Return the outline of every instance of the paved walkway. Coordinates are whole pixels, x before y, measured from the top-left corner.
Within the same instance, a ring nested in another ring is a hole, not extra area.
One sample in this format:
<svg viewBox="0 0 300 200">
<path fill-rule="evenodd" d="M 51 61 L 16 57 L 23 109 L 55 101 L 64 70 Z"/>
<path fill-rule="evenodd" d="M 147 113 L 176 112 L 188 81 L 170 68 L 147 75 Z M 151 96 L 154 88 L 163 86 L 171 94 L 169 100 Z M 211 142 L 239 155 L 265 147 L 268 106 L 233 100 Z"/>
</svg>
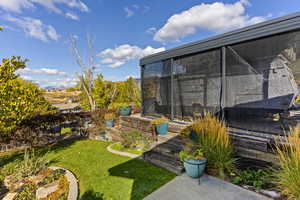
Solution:
<svg viewBox="0 0 300 200">
<path fill-rule="evenodd" d="M 270 199 L 232 184 L 210 176 L 204 175 L 201 180 L 200 186 L 198 183 L 198 179 L 193 179 L 184 174 L 183 176 L 178 176 L 170 182 L 165 185 L 145 198 L 144 200 L 270 200 Z"/>
</svg>

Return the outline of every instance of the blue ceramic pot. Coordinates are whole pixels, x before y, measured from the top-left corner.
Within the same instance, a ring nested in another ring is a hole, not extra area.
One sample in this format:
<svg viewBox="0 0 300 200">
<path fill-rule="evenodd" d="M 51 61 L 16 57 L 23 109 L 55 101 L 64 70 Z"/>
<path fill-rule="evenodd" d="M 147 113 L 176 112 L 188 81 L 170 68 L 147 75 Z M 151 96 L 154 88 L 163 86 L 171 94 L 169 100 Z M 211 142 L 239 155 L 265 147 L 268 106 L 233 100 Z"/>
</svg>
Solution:
<svg viewBox="0 0 300 200">
<path fill-rule="evenodd" d="M 162 135 L 166 135 L 168 132 L 168 127 L 169 127 L 168 123 L 164 123 L 162 124 L 156 125 L 156 128 L 155 126 L 157 134 Z"/>
<path fill-rule="evenodd" d="M 106 126 L 107 128 L 111 128 L 114 127 L 114 120 L 106 120 Z"/>
<path fill-rule="evenodd" d="M 188 176 L 192 177 L 193 178 L 199 178 L 203 173 L 206 166 L 206 160 L 197 160 L 189 159 L 185 159 L 183 163 L 184 165 L 185 170 Z"/>
<path fill-rule="evenodd" d="M 133 107 L 129 106 L 127 107 L 121 107 L 119 110 L 119 114 L 123 116 L 129 116 L 131 114 L 132 108 Z"/>
<path fill-rule="evenodd" d="M 196 131 L 192 130 L 189 136 L 192 141 L 197 142 L 198 140 L 198 136 Z"/>
</svg>

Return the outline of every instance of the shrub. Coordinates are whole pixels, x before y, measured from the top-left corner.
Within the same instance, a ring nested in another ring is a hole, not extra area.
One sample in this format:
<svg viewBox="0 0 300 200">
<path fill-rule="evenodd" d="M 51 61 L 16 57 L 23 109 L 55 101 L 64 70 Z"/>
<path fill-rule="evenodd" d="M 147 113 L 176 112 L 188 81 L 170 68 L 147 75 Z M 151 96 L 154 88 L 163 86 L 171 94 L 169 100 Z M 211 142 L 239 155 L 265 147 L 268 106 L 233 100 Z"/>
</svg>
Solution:
<svg viewBox="0 0 300 200">
<path fill-rule="evenodd" d="M 158 125 L 163 124 L 168 122 L 168 119 L 167 119 L 163 117 L 162 117 L 160 118 L 159 118 L 152 120 L 151 124 L 152 122 L 152 125 Z"/>
<path fill-rule="evenodd" d="M 274 170 L 275 181 L 279 186 L 283 194 L 287 195 L 291 199 L 300 199 L 300 142 L 300 124 L 298 124 L 289 134 L 286 139 L 286 145 L 282 146 L 278 141 L 276 144 L 276 149 L 278 153 L 279 159 L 279 164 L 278 169 Z"/>
<path fill-rule="evenodd" d="M 36 195 L 37 185 L 32 182 L 29 182 L 25 183 L 22 187 L 21 191 L 14 197 L 14 200 L 36 200 Z"/>
<path fill-rule="evenodd" d="M 115 120 L 116 118 L 115 114 L 113 113 L 107 113 L 106 115 L 105 113 L 104 119 L 107 120 Z"/>
<path fill-rule="evenodd" d="M 180 132 L 180 136 L 184 138 L 189 138 L 190 135 L 192 130 L 192 126 L 187 126 L 187 127 L 181 130 Z"/>
<path fill-rule="evenodd" d="M 204 160 L 205 158 L 204 159 L 204 155 L 203 153 L 199 147 L 190 142 L 186 144 L 183 151 L 180 152 L 180 158 L 183 162 L 186 159 L 200 160 Z"/>
<path fill-rule="evenodd" d="M 40 184 L 42 185 L 46 185 L 60 179 L 61 177 L 65 175 L 65 171 L 62 169 L 59 169 L 55 170 L 53 172 L 53 170 L 45 176 L 43 180 L 42 180 Z"/>
<path fill-rule="evenodd" d="M 245 184 L 250 186 L 254 186 L 257 189 L 261 189 L 265 187 L 269 182 L 270 184 L 270 175 L 267 171 L 260 169 L 256 170 L 252 169 L 247 169 L 242 171 L 239 174 L 233 178 L 232 181 L 235 184 Z"/>
<path fill-rule="evenodd" d="M 149 149 L 151 144 L 150 139 L 150 137 L 137 130 L 135 130 L 133 131 L 125 132 L 121 134 L 121 144 L 123 148 L 127 148 L 140 150 L 145 151 Z"/>
<path fill-rule="evenodd" d="M 69 183 L 69 182 L 65 176 L 61 176 L 59 179 L 59 183 L 58 190 L 57 190 L 54 192 L 50 194 L 45 198 L 41 199 L 42 200 L 66 200 L 68 199 Z"/>
<path fill-rule="evenodd" d="M 13 57 L 10 59 L 3 59 L 0 65 L 0 114 L 0 136 L 7 137 L 14 133 L 15 131 L 24 120 L 29 119 L 34 116 L 38 114 L 55 112 L 49 103 L 46 101 L 37 85 L 31 82 L 23 80 L 17 75 L 15 73 L 18 69 L 25 69 L 27 60 L 23 60 L 19 57 Z"/>
<path fill-rule="evenodd" d="M 23 161 L 22 161 L 17 164 L 16 165 L 13 170 L 13 175 L 11 180 L 13 184 L 14 183 L 20 181 L 31 176 L 35 175 L 46 168 L 49 161 L 47 160 L 43 157 L 39 157 L 35 155 L 34 150 L 31 151 L 25 150 Z"/>
<path fill-rule="evenodd" d="M 225 178 L 226 173 L 228 174 L 235 170 L 234 164 L 235 160 L 233 157 L 233 149 L 230 140 L 227 127 L 224 122 L 219 120 L 210 114 L 206 114 L 202 120 L 198 120 L 192 125 L 191 129 L 196 132 L 197 136 L 197 142 L 199 146 L 204 153 L 204 155 L 207 159 L 208 163 L 207 168 L 209 172 L 220 177 L 221 178 Z"/>
<path fill-rule="evenodd" d="M 72 129 L 70 128 L 62 128 L 61 130 L 61 134 L 68 134 L 72 133 Z"/>
<path fill-rule="evenodd" d="M 133 106 L 129 103 L 121 102 L 123 103 L 112 103 L 109 107 L 109 109 L 114 109 L 125 108 L 131 106 Z"/>
</svg>

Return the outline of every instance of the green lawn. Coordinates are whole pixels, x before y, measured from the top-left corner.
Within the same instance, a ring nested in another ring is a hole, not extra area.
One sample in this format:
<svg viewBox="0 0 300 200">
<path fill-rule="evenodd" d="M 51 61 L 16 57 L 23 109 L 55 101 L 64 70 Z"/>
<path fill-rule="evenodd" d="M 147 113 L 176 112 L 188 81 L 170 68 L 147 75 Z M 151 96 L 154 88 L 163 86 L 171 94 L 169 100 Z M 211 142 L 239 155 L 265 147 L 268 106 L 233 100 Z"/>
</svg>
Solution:
<svg viewBox="0 0 300 200">
<path fill-rule="evenodd" d="M 125 148 L 124 149 L 120 143 L 116 143 L 112 145 L 111 148 L 117 151 L 125 152 L 138 155 L 142 155 L 143 153 L 143 152 L 133 149 Z"/>
<path fill-rule="evenodd" d="M 51 148 L 45 148 L 39 151 L 40 156 L 46 156 L 52 163 L 51 165 L 64 167 L 72 171 L 77 177 L 79 179 L 81 200 L 110 199 L 121 200 L 138 199 L 142 199 L 149 194 L 174 178 L 175 175 L 167 171 L 148 164 L 143 161 L 124 157 L 113 154 L 107 151 L 106 147 L 111 144 L 107 142 L 82 140 L 80 141 L 71 141 L 52 146 Z M 13 162 L 21 156 L 19 152 L 12 154 L 5 154 L 0 157 L 0 167 Z"/>
</svg>

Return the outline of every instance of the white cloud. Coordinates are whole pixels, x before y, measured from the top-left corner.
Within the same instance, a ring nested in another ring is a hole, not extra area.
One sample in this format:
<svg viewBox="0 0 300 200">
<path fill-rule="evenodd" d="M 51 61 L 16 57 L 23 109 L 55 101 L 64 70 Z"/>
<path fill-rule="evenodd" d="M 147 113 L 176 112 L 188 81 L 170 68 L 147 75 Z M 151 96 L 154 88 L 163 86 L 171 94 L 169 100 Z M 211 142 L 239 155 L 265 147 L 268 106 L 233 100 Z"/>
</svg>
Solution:
<svg viewBox="0 0 300 200">
<path fill-rule="evenodd" d="M 0 8 L 5 9 L 3 10 L 11 11 L 19 13 L 21 12 L 22 8 L 33 8 L 34 6 L 30 0 L 0 0 Z"/>
<path fill-rule="evenodd" d="M 108 49 L 104 50 L 97 55 L 103 58 L 101 61 L 103 63 L 109 64 L 110 67 L 118 67 L 124 65 L 127 61 L 135 59 L 139 59 L 146 56 L 163 51 L 166 49 L 164 47 L 158 48 L 154 48 L 150 46 L 147 46 L 147 47 L 143 49 L 139 47 L 126 44 L 117 47 L 114 49 Z"/>
<path fill-rule="evenodd" d="M 58 40 L 60 36 L 56 31 L 50 24 L 48 27 L 47 34 L 52 40 L 56 40 L 57 41 Z"/>
<path fill-rule="evenodd" d="M 128 7 L 125 7 L 124 10 L 126 13 L 126 17 L 129 18 L 133 16 L 134 14 L 133 10 Z"/>
<path fill-rule="evenodd" d="M 36 39 L 46 42 L 50 39 L 53 40 L 58 40 L 59 36 L 54 28 L 50 25 L 45 25 L 41 20 L 29 17 L 25 17 L 21 18 L 13 17 L 9 15 L 8 15 L 3 18 L 6 20 L 14 23 L 18 26 L 22 28 L 26 35 L 27 35 Z"/>
<path fill-rule="evenodd" d="M 142 6 L 135 4 L 133 4 L 133 5 L 125 7 L 124 6 L 124 10 L 126 13 L 126 17 L 128 18 L 132 17 L 135 13 L 135 12 L 139 11 L 141 12 L 142 10 L 142 13 L 147 13 L 150 9 L 150 7 L 148 6 Z"/>
<path fill-rule="evenodd" d="M 26 75 L 49 75 L 62 76 L 66 76 L 69 75 L 65 72 L 62 72 L 56 69 L 44 68 L 39 69 L 23 68 L 25 69 L 21 69 L 17 71 L 17 73 L 23 76 Z"/>
<path fill-rule="evenodd" d="M 79 21 L 79 17 L 75 14 L 70 12 L 68 12 L 64 15 L 68 18 L 74 20 Z"/>
<path fill-rule="evenodd" d="M 157 30 L 155 27 L 150 27 L 152 28 L 148 28 L 146 31 L 146 33 L 153 35 L 154 34 L 158 31 Z"/>
<path fill-rule="evenodd" d="M 59 4 L 63 4 L 71 8 L 75 8 L 78 9 L 83 12 L 87 12 L 90 10 L 89 9 L 86 4 L 85 4 L 80 0 L 0 0 L 0 8 L 1 8 L 8 11 L 17 12 L 21 12 L 23 8 L 24 9 L 33 8 L 35 7 L 34 4 L 39 4 L 57 13 L 62 13 L 62 11 L 55 5 Z"/>
<path fill-rule="evenodd" d="M 207 4 L 203 3 L 199 5 L 193 7 L 178 14 L 176 14 L 170 17 L 165 25 L 155 33 L 154 38 L 155 41 L 163 42 L 168 41 L 175 41 L 195 33 L 201 29 L 210 31 L 219 32 L 236 28 L 239 28 L 265 21 L 268 16 L 260 16 L 250 17 L 246 12 L 246 7 L 251 5 L 248 0 L 240 0 L 235 3 L 231 4 L 225 4 L 222 2 L 216 2 L 211 4 Z"/>
</svg>

